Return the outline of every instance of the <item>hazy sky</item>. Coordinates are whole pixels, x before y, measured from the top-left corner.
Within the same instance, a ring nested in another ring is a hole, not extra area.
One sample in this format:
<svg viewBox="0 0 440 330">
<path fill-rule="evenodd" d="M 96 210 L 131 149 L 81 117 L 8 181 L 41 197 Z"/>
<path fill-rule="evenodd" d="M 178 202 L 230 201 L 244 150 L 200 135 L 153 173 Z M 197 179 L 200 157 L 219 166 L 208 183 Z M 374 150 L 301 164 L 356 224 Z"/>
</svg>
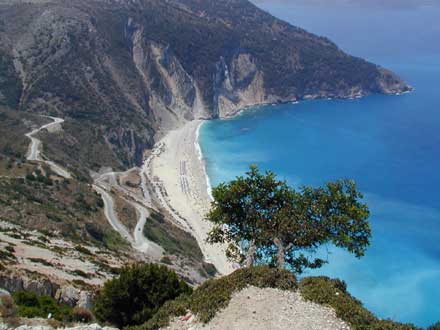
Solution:
<svg viewBox="0 0 440 330">
<path fill-rule="evenodd" d="M 381 63 L 395 62 L 397 56 L 407 60 L 422 54 L 429 56 L 440 56 L 440 0 L 251 0 L 256 4 L 278 17 L 316 34 L 328 37 L 344 50 L 352 54 Z"/>
<path fill-rule="evenodd" d="M 262 4 L 264 5 L 272 3 L 279 3 L 292 4 L 294 3 L 304 5 L 318 5 L 322 6 L 343 5 L 363 7 L 375 7 L 382 8 L 401 9 L 405 9 L 426 6 L 440 6 L 440 0 L 251 0 L 257 4 Z"/>
</svg>

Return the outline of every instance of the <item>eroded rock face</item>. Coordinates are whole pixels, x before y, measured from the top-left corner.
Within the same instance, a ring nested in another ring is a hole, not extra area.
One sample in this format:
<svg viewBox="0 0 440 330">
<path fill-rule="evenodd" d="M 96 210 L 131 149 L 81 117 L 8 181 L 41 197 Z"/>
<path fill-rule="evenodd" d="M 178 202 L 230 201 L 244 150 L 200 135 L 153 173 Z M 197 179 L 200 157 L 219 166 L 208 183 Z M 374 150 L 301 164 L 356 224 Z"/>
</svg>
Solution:
<svg viewBox="0 0 440 330">
<path fill-rule="evenodd" d="M 61 287 L 58 285 L 53 283 L 46 279 L 42 278 L 38 278 L 34 279 L 24 276 L 13 275 L 5 274 L 0 274 L 0 288 L 4 289 L 12 293 L 14 292 L 23 290 L 32 292 L 38 295 L 45 295 L 49 296 L 54 297 L 57 291 Z"/>
<path fill-rule="evenodd" d="M 32 292 L 40 296 L 44 295 L 52 297 L 61 303 L 66 304 L 72 307 L 80 307 L 88 309 L 92 308 L 93 294 L 90 292 L 79 289 L 69 285 L 63 286 L 52 282 L 42 276 L 38 276 L 37 278 L 31 278 L 23 274 L 0 274 L 0 295 L 12 293 L 19 291 L 25 291 Z"/>
<path fill-rule="evenodd" d="M 78 301 L 76 303 L 76 307 L 88 309 L 90 310 L 93 306 L 93 294 L 89 292 L 85 291 L 81 291 L 79 297 Z"/>
<path fill-rule="evenodd" d="M 49 113 L 71 120 L 104 137 L 111 152 L 126 166 L 142 163 L 142 151 L 152 147 L 165 132 L 193 119 L 228 117 L 249 105 L 328 97 L 343 98 L 363 96 L 373 93 L 397 93 L 409 90 L 408 86 L 399 78 L 390 72 L 366 61 L 347 55 L 328 39 L 316 36 L 269 15 L 248 1 L 205 0 L 180 0 L 118 1 L 114 0 L 28 1 L 11 0 L 0 8 L 0 55 L 7 83 L 0 85 L 0 102 L 29 111 Z"/>
<path fill-rule="evenodd" d="M 57 301 L 62 302 L 70 306 L 76 306 L 76 305 L 80 298 L 80 290 L 77 289 L 71 286 L 66 286 L 64 287 L 60 287 L 57 291 L 54 297 Z"/>
</svg>

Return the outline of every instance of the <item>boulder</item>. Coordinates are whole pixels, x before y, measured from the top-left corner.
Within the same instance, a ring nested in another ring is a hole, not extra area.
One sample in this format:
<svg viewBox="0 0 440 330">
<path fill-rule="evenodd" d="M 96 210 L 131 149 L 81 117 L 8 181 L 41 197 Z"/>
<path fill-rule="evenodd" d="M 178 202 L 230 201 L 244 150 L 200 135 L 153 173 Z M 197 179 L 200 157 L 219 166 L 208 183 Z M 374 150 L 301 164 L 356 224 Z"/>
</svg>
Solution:
<svg viewBox="0 0 440 330">
<path fill-rule="evenodd" d="M 10 293 L 8 291 L 1 288 L 0 289 L 0 297 L 5 296 L 10 296 Z"/>
<path fill-rule="evenodd" d="M 80 298 L 80 290 L 71 286 L 67 286 L 63 287 L 60 287 L 57 291 L 54 297 L 59 303 L 63 303 L 68 305 L 72 307 L 75 307 Z"/>
</svg>

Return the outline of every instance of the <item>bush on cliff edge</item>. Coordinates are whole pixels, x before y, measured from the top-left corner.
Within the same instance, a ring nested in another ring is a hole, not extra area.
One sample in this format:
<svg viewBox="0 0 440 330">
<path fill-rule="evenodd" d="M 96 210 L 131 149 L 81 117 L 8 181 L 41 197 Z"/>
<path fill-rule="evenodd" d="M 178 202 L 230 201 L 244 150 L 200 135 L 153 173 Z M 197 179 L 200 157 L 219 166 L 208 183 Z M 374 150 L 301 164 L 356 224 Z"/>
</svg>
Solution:
<svg viewBox="0 0 440 330">
<path fill-rule="evenodd" d="M 166 301 L 174 299 L 183 294 L 189 294 L 192 290 L 184 281 L 180 280 L 174 272 L 163 266 L 151 264 L 136 264 L 138 265 L 128 266 L 122 269 L 118 277 L 106 282 L 103 288 L 97 295 L 94 308 L 94 313 L 98 320 L 112 323 L 120 328 L 129 326 L 142 324 L 151 318 Z"/>
<path fill-rule="evenodd" d="M 276 288 L 284 290 L 296 290 L 297 286 L 297 281 L 294 275 L 290 272 L 286 270 L 272 268 L 265 266 L 239 269 L 230 275 L 217 279 L 212 279 L 207 281 L 199 287 L 190 295 L 183 295 L 173 301 L 167 302 L 149 321 L 142 325 L 135 327 L 129 330 L 156 330 L 168 325 L 171 318 L 183 315 L 189 310 L 198 316 L 198 319 L 205 323 L 209 322 L 216 314 L 220 310 L 228 306 L 234 292 L 238 292 L 249 286 L 253 286 L 261 288 Z"/>
</svg>

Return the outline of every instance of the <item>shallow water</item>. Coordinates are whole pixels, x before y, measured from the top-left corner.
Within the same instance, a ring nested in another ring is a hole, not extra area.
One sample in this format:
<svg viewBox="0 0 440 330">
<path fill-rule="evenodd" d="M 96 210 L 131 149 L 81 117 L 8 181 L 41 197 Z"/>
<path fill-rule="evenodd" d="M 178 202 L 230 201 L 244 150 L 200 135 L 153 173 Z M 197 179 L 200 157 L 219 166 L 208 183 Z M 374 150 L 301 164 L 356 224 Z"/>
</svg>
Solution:
<svg viewBox="0 0 440 330">
<path fill-rule="evenodd" d="M 346 50 L 369 59 L 394 70 L 417 89 L 414 93 L 398 96 L 377 95 L 358 100 L 309 101 L 304 103 L 255 108 L 232 120 L 212 121 L 203 126 L 200 133 L 200 143 L 207 165 L 207 170 L 213 186 L 244 173 L 251 162 L 265 169 L 271 169 L 294 185 L 320 185 L 327 181 L 339 178 L 354 178 L 364 193 L 372 211 L 373 241 L 366 257 L 359 260 L 330 246 L 329 265 L 314 273 L 343 278 L 348 284 L 350 292 L 364 302 L 366 306 L 379 316 L 426 326 L 440 320 L 440 195 L 440 96 L 437 89 L 440 84 L 440 23 L 434 17 L 440 17 L 440 8 L 421 6 L 406 8 L 365 8 L 345 6 L 317 12 L 314 6 L 296 6 L 280 2 L 262 6 L 277 15 L 317 33 L 329 36 Z M 356 36 L 345 33 L 349 28 Z M 396 31 L 408 31 L 407 36 Z"/>
</svg>

